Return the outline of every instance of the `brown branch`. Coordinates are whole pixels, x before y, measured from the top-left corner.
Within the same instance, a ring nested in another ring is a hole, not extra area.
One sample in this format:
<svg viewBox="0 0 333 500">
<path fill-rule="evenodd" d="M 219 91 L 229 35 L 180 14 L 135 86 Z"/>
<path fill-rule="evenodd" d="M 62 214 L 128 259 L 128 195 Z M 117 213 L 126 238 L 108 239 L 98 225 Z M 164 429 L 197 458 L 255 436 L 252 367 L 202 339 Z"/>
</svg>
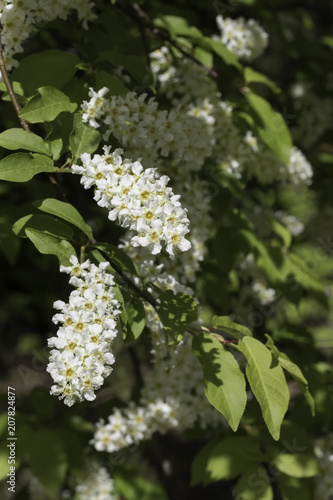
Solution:
<svg viewBox="0 0 333 500">
<path fill-rule="evenodd" d="M 207 72 L 214 78 L 218 77 L 217 73 L 214 69 L 209 67 L 204 64 L 198 59 L 190 53 L 185 50 L 176 42 L 172 38 L 170 34 L 166 29 L 162 29 L 155 26 L 149 16 L 143 11 L 139 5 L 135 3 L 131 4 L 125 0 L 121 0 L 115 4 L 119 8 L 133 20 L 139 27 L 141 32 L 143 28 L 152 36 L 156 36 L 163 40 L 167 42 L 175 48 L 185 57 L 191 60 L 196 64 L 203 68 Z"/>
<path fill-rule="evenodd" d="M 0 68 L 3 80 L 11 100 L 14 108 L 24 130 L 29 131 L 29 127 L 27 123 L 24 119 L 20 117 L 21 108 L 18 102 L 9 78 L 6 68 L 3 55 L 2 44 L 2 39 L 1 39 L 3 27 L 0 21 Z"/>
</svg>

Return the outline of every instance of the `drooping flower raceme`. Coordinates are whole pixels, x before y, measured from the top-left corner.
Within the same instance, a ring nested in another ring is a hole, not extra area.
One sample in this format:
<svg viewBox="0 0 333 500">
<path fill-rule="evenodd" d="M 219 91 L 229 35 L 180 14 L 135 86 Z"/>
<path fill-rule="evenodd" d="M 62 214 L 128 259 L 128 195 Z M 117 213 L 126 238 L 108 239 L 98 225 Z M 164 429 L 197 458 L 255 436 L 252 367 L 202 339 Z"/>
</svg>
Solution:
<svg viewBox="0 0 333 500">
<path fill-rule="evenodd" d="M 153 307 L 145 304 L 146 326 L 151 330 L 151 354 L 154 365 L 152 370 L 144 375 L 144 385 L 141 392 L 138 404 L 131 404 L 126 408 L 115 408 L 106 423 L 102 418 L 97 424 L 94 436 L 91 442 L 97 451 L 117 452 L 122 449 L 149 439 L 157 432 L 163 434 L 172 429 L 184 430 L 192 428 L 196 425 L 202 428 L 209 426 L 216 427 L 224 424 L 225 419 L 209 402 L 205 394 L 203 376 L 201 366 L 192 349 L 192 336 L 186 332 L 179 344 L 170 346 L 165 336 L 163 325 Z M 140 272 L 147 279 L 147 283 L 151 283 L 161 289 L 172 290 L 175 296 L 178 292 L 190 295 L 194 293 L 192 289 L 178 282 L 165 268 L 164 264 L 157 264 L 145 248 L 135 249 L 131 248 L 129 241 L 131 235 L 127 234 L 121 246 L 137 264 Z M 148 290 L 157 301 L 158 296 L 151 286 Z"/>
<path fill-rule="evenodd" d="M 61 266 L 60 271 L 71 275 L 69 282 L 76 288 L 70 295 L 68 304 L 59 300 L 54 303 L 54 307 L 60 311 L 52 317 L 55 324 L 61 324 L 56 337 L 49 338 L 48 345 L 52 348 L 50 359 L 47 369 L 56 384 L 51 387 L 51 394 L 57 395 L 66 405 L 71 406 L 77 401 L 94 400 L 96 396 L 94 391 L 101 387 L 105 378 L 111 373 L 115 359 L 111 350 L 113 341 L 117 334 L 116 316 L 120 314 L 119 303 L 115 298 L 114 289 L 115 282 L 113 276 L 105 271 L 110 263 L 103 262 L 97 267 L 88 260 L 80 264 L 74 255 L 70 259 L 72 266 L 67 267 Z"/>
<path fill-rule="evenodd" d="M 100 206 L 109 208 L 109 219 L 113 221 L 117 219 L 122 226 L 139 233 L 132 237 L 131 245 L 147 247 L 153 255 L 160 253 L 162 248 L 162 241 L 166 246 L 166 250 L 172 258 L 175 251 L 184 252 L 192 246 L 185 236 L 189 231 L 189 221 L 187 217 L 187 210 L 182 207 L 179 199 L 181 195 L 175 195 L 170 187 L 166 187 L 170 178 L 165 175 L 160 177 L 155 168 L 144 169 L 140 162 L 122 158 L 123 149 L 116 149 L 112 154 L 109 147 L 104 147 L 104 155 L 94 155 L 92 159 L 88 153 L 81 155 L 82 166 L 72 165 L 72 173 L 82 175 L 81 183 L 87 189 L 94 185 L 96 188 L 94 198 Z"/>
</svg>

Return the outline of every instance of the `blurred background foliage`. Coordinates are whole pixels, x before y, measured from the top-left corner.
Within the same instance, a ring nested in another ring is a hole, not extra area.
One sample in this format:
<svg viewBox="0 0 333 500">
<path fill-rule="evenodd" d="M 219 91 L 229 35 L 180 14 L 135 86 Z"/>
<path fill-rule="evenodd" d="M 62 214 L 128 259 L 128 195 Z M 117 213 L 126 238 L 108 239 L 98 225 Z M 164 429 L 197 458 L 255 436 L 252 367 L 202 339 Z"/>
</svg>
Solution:
<svg viewBox="0 0 333 500">
<path fill-rule="evenodd" d="M 29 470 L 41 480 L 49 481 L 48 498 L 57 498 L 60 485 L 67 484 L 67 464 L 72 474 L 82 471 L 94 452 L 86 448 L 93 431 L 93 423 L 108 416 L 114 407 L 136 398 L 140 384 L 136 376 L 136 364 L 147 370 L 149 349 L 144 337 L 134 358 L 131 343 L 120 351 L 113 374 L 93 403 L 84 403 L 69 409 L 48 394 L 52 380 L 45 370 L 48 360 L 47 339 L 57 332 L 51 321 L 54 301 L 69 296 L 70 289 L 64 276 L 60 274 L 56 256 L 40 256 L 28 239 L 18 239 L 11 230 L 14 221 L 33 211 L 30 203 L 43 197 L 54 197 L 53 188 L 41 174 L 32 181 L 22 184 L 2 182 L 0 188 L 1 307 L 0 312 L 1 346 L 1 400 L 5 412 L 8 385 L 16 388 L 17 399 L 18 461 L 22 466 L 18 475 L 17 499 L 30 499 L 25 470 Z M 237 183 L 221 182 L 218 196 L 213 200 L 215 213 L 221 213 L 219 227 L 224 229 L 210 243 L 211 254 L 197 279 L 198 297 L 203 303 L 202 316 L 209 327 L 213 314 L 230 315 L 243 279 L 232 274 L 237 256 L 248 250 L 248 245 L 234 240 L 235 219 L 223 220 L 236 210 L 247 208 L 250 213 L 257 204 L 269 209 L 278 208 L 297 217 L 305 226 L 305 231 L 294 239 L 293 252 L 299 259 L 298 266 L 307 266 L 297 277 L 297 286 L 271 282 L 282 293 L 275 302 L 263 310 L 264 320 L 256 329 L 257 337 L 263 339 L 266 332 L 273 333 L 278 347 L 300 366 L 309 382 L 316 406 L 316 415 L 313 419 L 300 390 L 291 384 L 292 402 L 287 418 L 299 442 L 307 440 L 301 433 L 317 437 L 332 431 L 333 347 L 333 301 L 332 292 L 333 270 L 333 156 L 332 125 L 307 145 L 294 142 L 303 149 L 314 169 L 313 183 L 308 190 L 299 192 L 272 184 L 262 187 L 251 180 L 237 197 Z M 151 0 L 138 3 L 152 19 L 167 15 L 180 16 L 207 35 L 217 32 L 215 18 L 218 14 L 234 18 L 242 17 L 257 19 L 269 34 L 270 42 L 264 54 L 251 67 L 273 80 L 282 91 L 276 94 L 260 83 L 253 86 L 281 112 L 289 128 L 294 129 L 303 111 L 302 102 L 290 91 L 297 85 L 308 86 L 319 99 L 332 98 L 333 80 L 333 2 L 277 0 L 212 1 L 193 0 L 190 4 L 184 0 L 166 1 Z M 101 461 L 114 468 L 117 484 L 125 500 L 167 498 L 157 483 L 171 481 L 174 499 L 201 498 L 203 494 L 227 500 L 233 498 L 235 480 L 213 483 L 204 488 L 200 485 L 189 487 L 192 459 L 210 436 L 210 431 L 195 429 L 181 436 L 175 432 L 155 439 L 141 448 L 146 463 L 139 465 L 132 451 L 111 459 L 104 454 Z M 39 28 L 17 59 L 48 49 L 59 49 L 81 54 L 87 66 L 79 70 L 74 81 L 66 82 L 62 90 L 79 104 L 87 97 L 87 87 L 96 83 L 96 71 L 90 71 L 89 65 L 96 64 L 100 87 L 104 85 L 109 63 L 96 63 L 96 54 L 103 50 L 115 50 L 122 56 L 134 54 L 144 57 L 145 47 L 138 29 L 116 4 L 111 12 L 108 2 L 95 1 L 100 18 L 90 34 L 93 44 L 87 45 L 87 34 L 75 18 L 68 23 L 58 20 Z M 102 210 L 93 203 L 89 204 L 77 178 L 62 173 L 58 180 L 94 232 L 96 239 L 116 244 L 123 230 L 110 225 Z M 243 110 L 242 75 L 221 59 L 215 58 L 214 63 L 222 96 Z M 19 126 L 11 104 L 1 100 L 0 131 Z M 284 499 L 308 498 L 312 489 L 311 479 L 302 479 L 305 490 L 296 484 L 293 497 L 285 494 Z M 259 408 L 250 402 L 244 418 L 249 427 L 260 418 Z M 64 120 L 59 125 L 65 140 L 72 125 Z M 271 237 L 271 248 L 278 247 L 283 247 L 280 237 Z M 223 237 L 223 254 L 216 254 L 216 240 Z M 267 277 L 272 276 L 271 263 L 267 261 L 264 266 Z M 277 484 L 273 483 L 274 499 L 281 499 Z M 162 464 L 171 464 L 172 474 L 167 476 Z M 2 435 L 6 432 L 6 419 L 0 419 Z M 1 470 L 8 454 L 5 450 L 0 457 Z M 270 441 L 261 428 L 261 444 Z M 259 235 L 262 228 L 260 218 L 254 226 Z M 223 430 L 223 436 L 233 435 L 231 431 Z M 159 47 L 159 41 L 154 39 L 151 46 Z M 223 269 L 217 264 L 223 259 Z M 0 147 L 0 156 L 6 152 Z"/>
</svg>

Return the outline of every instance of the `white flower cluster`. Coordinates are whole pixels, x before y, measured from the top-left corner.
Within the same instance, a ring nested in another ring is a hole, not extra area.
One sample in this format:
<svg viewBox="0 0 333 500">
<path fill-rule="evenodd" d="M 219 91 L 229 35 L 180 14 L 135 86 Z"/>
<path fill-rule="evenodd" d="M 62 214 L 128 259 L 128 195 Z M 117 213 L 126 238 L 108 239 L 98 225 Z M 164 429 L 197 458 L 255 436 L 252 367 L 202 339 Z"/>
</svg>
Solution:
<svg viewBox="0 0 333 500">
<path fill-rule="evenodd" d="M 270 149 L 262 149 L 250 159 L 249 173 L 257 178 L 262 184 L 273 183 L 278 181 L 284 184 L 290 184 L 298 187 L 310 185 L 312 179 L 313 173 L 311 165 L 300 150 L 294 146 L 291 151 L 289 162 L 288 164 L 283 163 Z"/>
<path fill-rule="evenodd" d="M 214 178 L 204 181 L 200 175 L 204 166 L 217 165 L 238 178 L 255 176 L 263 183 L 278 181 L 297 185 L 300 172 L 299 183 L 307 183 L 300 169 L 291 169 L 284 164 L 249 131 L 243 133 L 237 125 L 232 106 L 221 99 L 215 83 L 210 80 L 202 69 L 187 60 L 180 60 L 174 64 L 168 50 L 164 47 L 152 54 L 152 65 L 165 96 L 170 101 L 171 111 L 163 110 L 155 99 L 132 93 L 106 98 L 106 88 L 96 92 L 90 89 L 90 101 L 83 103 L 83 119 L 96 128 L 100 127 L 105 141 L 112 134 L 130 157 L 142 157 L 144 166 L 157 166 L 162 172 L 166 172 L 180 189 L 182 205 L 188 209 L 188 215 L 191 222 L 191 231 L 188 236 L 192 247 L 172 261 L 163 257 L 156 261 L 149 251 L 149 246 L 133 246 L 133 231 L 129 232 L 121 246 L 136 263 L 146 285 L 153 284 L 163 290 L 193 294 L 186 284 L 194 281 L 205 254 L 206 242 L 211 233 L 210 205 L 212 197 L 218 193 L 218 183 Z M 178 345 L 170 347 L 166 342 L 163 327 L 156 313 L 150 306 L 146 306 L 146 326 L 150 329 L 154 364 L 152 371 L 144 374 L 144 385 L 137 405 L 130 405 L 124 409 L 115 409 L 106 422 L 99 422 L 92 442 L 97 450 L 113 452 L 150 438 L 154 432 L 165 432 L 173 427 L 182 430 L 195 426 L 218 426 L 225 420 L 209 403 L 204 392 L 201 366 L 191 350 L 191 338 L 187 333 Z M 256 264 L 252 254 L 240 275 L 248 273 L 244 287 L 247 291 L 246 304 L 253 308 L 253 292 L 265 306 L 275 299 L 275 291 L 266 284 L 265 277 Z M 141 279 L 133 277 L 138 286 L 142 286 Z M 156 298 L 153 287 L 147 290 Z"/>
<path fill-rule="evenodd" d="M 221 32 L 221 36 L 214 36 L 213 39 L 221 41 L 229 50 L 236 54 L 239 58 L 247 61 L 251 61 L 261 55 L 268 45 L 268 35 L 258 22 L 253 19 L 246 20 L 245 18 L 241 17 L 236 19 L 224 18 L 220 14 L 216 19 L 217 25 Z"/>
<path fill-rule="evenodd" d="M 75 11 L 84 28 L 87 28 L 87 22 L 95 19 L 96 15 L 92 13 L 93 2 L 89 0 L 73 0 L 70 2 L 66 0 L 2 0 L 0 4 L 0 20 L 3 26 L 2 43 L 4 47 L 4 58 L 6 69 L 10 70 L 19 64 L 13 57 L 18 53 L 23 52 L 23 43 L 27 40 L 34 30 L 34 25 L 43 22 L 49 22 L 58 18 L 65 20 Z"/>
<path fill-rule="evenodd" d="M 287 166 L 271 151 L 259 144 L 258 140 L 249 129 L 244 136 L 236 124 L 232 106 L 222 100 L 215 83 L 209 78 L 205 72 L 191 61 L 181 58 L 175 67 L 167 47 L 163 47 L 151 54 L 152 62 L 163 91 L 172 104 L 171 111 L 162 110 L 154 98 L 148 99 L 145 94 L 138 96 L 133 92 L 120 96 L 105 97 L 108 89 L 104 88 L 96 92 L 91 88 L 89 92 L 90 101 L 86 101 L 81 105 L 84 110 L 83 120 L 96 128 L 100 126 L 105 140 L 112 134 L 130 157 L 143 158 L 142 163 L 147 167 L 155 167 L 169 175 L 178 187 L 183 206 L 188 209 L 188 217 L 191 222 L 191 231 L 188 236 L 192 246 L 187 252 L 182 253 L 170 270 L 181 282 L 194 281 L 206 251 L 206 243 L 211 231 L 210 205 L 212 196 L 218 194 L 218 184 L 212 175 L 208 182 L 201 179 L 198 174 L 206 163 L 218 165 L 229 174 L 238 178 L 255 176 L 263 184 L 277 182 L 295 184 L 308 184 L 311 177 L 311 168 L 299 150 L 293 149 L 291 166 Z"/>
<path fill-rule="evenodd" d="M 91 100 L 82 102 L 81 106 L 84 112 L 82 119 L 84 123 L 89 122 L 90 126 L 94 128 L 99 128 L 99 123 L 95 120 L 101 119 L 106 112 L 105 107 L 107 102 L 103 97 L 108 93 L 109 89 L 106 87 L 104 87 L 97 92 L 90 88 L 88 94 Z"/>
<path fill-rule="evenodd" d="M 130 405 L 124 409 L 117 409 L 108 417 L 108 421 L 100 420 L 96 425 L 94 437 L 91 443 L 99 451 L 115 452 L 134 444 L 150 439 L 155 432 L 163 434 L 170 430 L 176 428 L 180 431 L 191 428 L 196 424 L 203 428 L 225 424 L 225 418 L 211 406 L 207 399 L 203 389 L 204 384 L 201 366 L 191 350 L 191 338 L 187 333 L 177 347 L 168 348 L 165 343 L 163 327 L 151 315 L 148 321 L 150 327 L 155 324 L 151 330 L 154 350 L 152 352 L 155 357 L 155 364 L 153 369 L 145 378 L 145 383 L 139 405 Z"/>
<path fill-rule="evenodd" d="M 83 119 L 90 122 L 92 126 L 102 128 L 104 141 L 112 134 L 131 157 L 140 157 L 146 167 L 156 167 L 167 172 L 177 183 L 183 185 L 185 178 L 198 173 L 205 164 L 218 165 L 234 177 L 249 179 L 254 176 L 263 184 L 272 183 L 277 181 L 287 184 L 308 185 L 312 177 L 312 168 L 300 150 L 294 147 L 291 152 L 289 164 L 285 164 L 269 149 L 262 144 L 249 130 L 244 133 L 237 127 L 232 105 L 222 100 L 216 85 L 203 70 L 191 61 L 179 59 L 174 66 L 166 48 L 152 53 L 153 67 L 156 71 L 163 91 L 172 104 L 171 111 L 162 110 L 154 98 L 147 99 L 145 94 L 138 96 L 131 91 L 126 95 L 105 98 L 106 88 L 96 92 L 90 89 L 90 101 L 85 101 L 82 105 L 84 112 Z M 168 71 L 172 67 L 172 72 Z"/>
<path fill-rule="evenodd" d="M 315 444 L 315 451 L 319 464 L 321 470 L 321 474 L 316 478 L 316 482 L 314 496 L 314 500 L 331 500 L 333 493 L 333 434 L 331 433 L 323 438 L 317 440 Z"/>
<path fill-rule="evenodd" d="M 291 151 L 290 159 L 288 167 L 288 172 L 291 178 L 293 183 L 296 185 L 306 184 L 310 184 L 312 179 L 313 173 L 312 168 L 310 164 L 306 159 L 302 152 L 297 148 L 293 147 Z"/>
<path fill-rule="evenodd" d="M 216 426 L 225 423 L 224 417 L 211 406 L 205 395 L 202 369 L 191 348 L 192 337 L 186 332 L 179 345 L 170 347 L 165 337 L 163 326 L 156 312 L 148 305 L 146 309 L 146 324 L 151 331 L 152 351 L 154 366 L 151 372 L 145 375 L 139 405 L 131 405 L 124 409 L 117 409 L 108 417 L 108 421 L 101 420 L 97 425 L 92 443 L 98 451 L 116 452 L 124 448 L 150 438 L 156 432 L 163 433 L 175 428 L 182 430 L 190 428 L 197 424 L 204 428 L 208 426 Z M 172 290 L 175 294 L 179 292 L 187 294 L 193 294 L 193 290 L 180 284 L 174 277 L 166 271 L 163 264 L 157 265 L 144 249 L 133 249 L 128 241 L 123 246 L 138 265 L 139 270 L 146 278 L 147 282 L 150 282 L 162 289 Z M 151 295 L 156 295 L 153 289 L 149 288 Z"/>
<path fill-rule="evenodd" d="M 141 157 L 144 167 L 155 167 L 171 176 L 180 191 L 183 206 L 187 208 L 192 230 L 188 236 L 192 246 L 188 251 L 181 254 L 178 262 L 177 279 L 193 281 L 206 251 L 205 243 L 211 231 L 211 219 L 209 215 L 211 196 L 211 192 L 216 193 L 217 187 L 214 183 L 209 183 L 200 179 L 197 174 L 211 155 L 213 145 L 212 124 L 215 119 L 213 115 L 213 107 L 207 99 L 202 103 L 184 102 L 185 96 L 193 100 L 193 91 L 197 97 L 214 94 L 214 86 L 205 74 L 183 61 L 188 70 L 178 73 L 175 88 L 184 93 L 181 98 L 175 97 L 171 112 L 161 110 L 155 98 L 148 99 L 145 94 L 138 96 L 132 92 L 124 96 L 114 96 L 105 99 L 106 89 L 95 92 L 91 89 L 89 95 L 91 99 L 81 104 L 84 111 L 83 120 L 95 127 L 100 126 L 106 140 L 111 133 L 131 157 Z"/>
<path fill-rule="evenodd" d="M 107 424 L 102 418 L 96 425 L 96 429 L 94 437 L 91 441 L 97 451 L 106 451 L 110 453 L 116 452 L 133 444 L 137 444 L 144 440 L 148 440 L 156 432 L 162 433 L 178 425 L 172 403 L 159 399 L 145 406 L 131 406 L 122 410 L 115 410 L 108 418 Z"/>
<path fill-rule="evenodd" d="M 89 468 L 90 470 L 88 474 L 75 488 L 75 499 L 80 500 L 119 500 L 119 496 L 115 491 L 113 481 L 105 467 L 101 467 L 96 463 L 92 463 Z"/>
<path fill-rule="evenodd" d="M 69 283 L 76 288 L 70 295 L 68 304 L 59 300 L 54 303 L 54 307 L 61 311 L 52 317 L 55 324 L 61 323 L 56 336 L 49 339 L 48 344 L 52 349 L 47 369 L 56 384 L 51 387 L 51 394 L 59 396 L 67 406 L 71 406 L 77 401 L 87 400 L 92 402 L 96 397 L 94 391 L 101 387 L 105 379 L 111 372 L 115 358 L 111 351 L 112 343 L 117 334 L 116 316 L 120 314 L 119 303 L 116 299 L 113 289 L 115 283 L 112 275 L 105 272 L 110 263 L 103 262 L 97 267 L 88 260 L 80 264 L 74 255 L 70 259 L 72 266 L 67 267 L 61 266 L 60 271 L 71 275 Z"/>
<path fill-rule="evenodd" d="M 292 236 L 296 237 L 304 231 L 304 224 L 297 219 L 294 215 L 289 214 L 282 210 L 278 210 L 264 209 L 261 205 L 257 205 L 245 209 L 244 212 L 248 220 L 254 227 L 255 233 L 259 238 L 264 239 L 270 238 L 273 234 L 271 219 L 272 217 L 281 222 L 290 232 Z"/>
<path fill-rule="evenodd" d="M 182 171 L 190 172 L 197 171 L 202 167 L 204 161 L 211 153 L 211 138 L 207 130 L 203 125 L 202 121 L 184 110 L 179 106 L 174 106 L 171 111 L 161 110 L 154 96 L 148 99 L 146 94 L 137 95 L 132 91 L 123 96 L 112 96 L 108 99 L 104 97 L 108 89 L 104 88 L 97 92 L 90 89 L 90 101 L 84 101 L 81 106 L 84 111 L 83 120 L 96 128 L 102 126 L 103 138 L 106 142 L 111 134 L 118 140 L 129 156 L 134 157 L 140 157 L 145 167 L 159 167 L 167 160 L 168 167 L 175 170 L 178 165 L 182 165 Z"/>
<path fill-rule="evenodd" d="M 164 78 L 161 84 L 167 96 L 177 108 L 186 112 L 199 122 L 202 130 L 205 130 L 206 141 L 210 144 L 210 149 L 206 149 L 205 156 L 200 157 L 200 169 L 207 159 L 210 163 L 219 165 L 227 172 L 237 178 L 243 177 L 250 179 L 253 175 L 263 184 L 272 183 L 278 181 L 285 184 L 302 185 L 308 185 L 312 178 L 312 167 L 299 149 L 295 147 L 292 149 L 289 163 L 285 164 L 269 149 L 258 141 L 250 129 L 243 135 L 236 123 L 232 105 L 222 100 L 216 86 L 207 76 L 204 71 L 191 61 L 179 59 L 170 79 Z M 156 67 L 164 68 L 162 63 Z M 165 50 L 162 57 L 166 57 Z M 160 57 L 157 52 L 156 59 Z"/>
<path fill-rule="evenodd" d="M 166 176 L 159 176 L 155 168 L 144 169 L 139 160 L 134 162 L 122 158 L 123 150 L 117 148 L 112 154 L 109 147 L 104 147 L 104 155 L 94 155 L 92 159 L 88 153 L 81 155 L 82 166 L 72 165 L 72 173 L 82 175 L 81 184 L 87 189 L 94 185 L 96 186 L 94 198 L 100 206 L 109 208 L 109 219 L 113 221 L 118 219 L 121 226 L 139 233 L 132 237 L 131 245 L 148 247 L 152 254 L 159 254 L 162 249 L 162 241 L 166 246 L 166 250 L 171 257 L 175 257 L 175 251 L 185 252 L 192 246 L 185 236 L 189 231 L 189 222 L 186 209 L 182 208 L 179 199 L 181 195 L 175 195 L 170 187 L 166 187 L 170 178 Z"/>
</svg>

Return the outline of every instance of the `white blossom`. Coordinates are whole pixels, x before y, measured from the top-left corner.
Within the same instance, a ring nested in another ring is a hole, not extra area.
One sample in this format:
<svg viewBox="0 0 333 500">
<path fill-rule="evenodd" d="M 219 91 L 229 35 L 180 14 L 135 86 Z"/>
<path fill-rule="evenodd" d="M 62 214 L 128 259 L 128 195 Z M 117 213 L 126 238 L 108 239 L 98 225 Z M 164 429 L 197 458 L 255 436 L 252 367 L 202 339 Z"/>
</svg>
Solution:
<svg viewBox="0 0 333 500">
<path fill-rule="evenodd" d="M 60 311 L 52 317 L 55 324 L 63 324 L 58 328 L 57 336 L 49 339 L 48 344 L 52 351 L 47 369 L 56 384 L 51 387 L 51 394 L 57 395 L 66 405 L 70 406 L 76 402 L 86 400 L 91 401 L 96 398 L 95 391 L 101 387 L 105 379 L 111 372 L 115 358 L 111 351 L 112 343 L 117 334 L 116 316 L 120 313 L 119 304 L 115 297 L 113 289 L 115 283 L 112 275 L 105 271 L 110 265 L 106 262 L 101 262 L 98 267 L 93 264 L 88 260 L 80 264 L 76 256 L 71 256 L 70 261 L 72 265 L 67 267 L 61 266 L 60 271 L 71 275 L 69 282 L 77 288 L 70 295 L 68 304 L 62 301 L 56 301 L 53 306 Z"/>
<path fill-rule="evenodd" d="M 153 255 L 160 253 L 164 242 L 169 255 L 174 258 L 175 252 L 183 252 L 191 248 L 191 243 L 184 237 L 189 231 L 189 222 L 186 209 L 181 207 L 180 196 L 173 193 L 172 189 L 168 187 L 169 177 L 165 176 L 159 176 L 155 168 L 144 169 L 140 162 L 122 158 L 123 150 L 117 148 L 112 154 L 109 147 L 104 147 L 104 156 L 96 155 L 92 158 L 87 154 L 81 155 L 82 166 L 72 165 L 72 173 L 82 175 L 81 182 L 86 189 L 92 186 L 96 186 L 94 198 L 100 206 L 108 208 L 110 221 L 118 220 L 122 227 L 130 229 L 138 234 L 132 237 L 131 245 L 147 247 Z"/>
</svg>

